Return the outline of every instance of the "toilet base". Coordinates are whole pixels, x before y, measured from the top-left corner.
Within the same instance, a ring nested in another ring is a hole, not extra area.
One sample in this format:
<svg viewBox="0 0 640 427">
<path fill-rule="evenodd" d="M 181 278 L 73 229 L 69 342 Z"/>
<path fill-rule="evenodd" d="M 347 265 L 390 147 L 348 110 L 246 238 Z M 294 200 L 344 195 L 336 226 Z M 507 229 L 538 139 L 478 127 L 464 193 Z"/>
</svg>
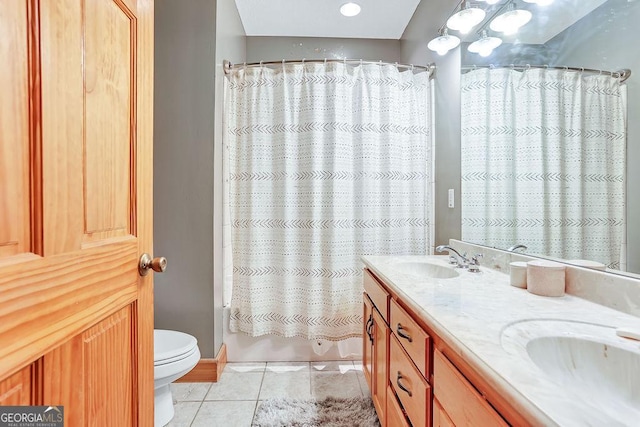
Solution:
<svg viewBox="0 0 640 427">
<path fill-rule="evenodd" d="M 170 385 L 171 384 L 167 384 L 156 389 L 155 388 L 154 405 L 154 427 L 163 427 L 169 423 L 174 416 L 174 408 Z"/>
</svg>

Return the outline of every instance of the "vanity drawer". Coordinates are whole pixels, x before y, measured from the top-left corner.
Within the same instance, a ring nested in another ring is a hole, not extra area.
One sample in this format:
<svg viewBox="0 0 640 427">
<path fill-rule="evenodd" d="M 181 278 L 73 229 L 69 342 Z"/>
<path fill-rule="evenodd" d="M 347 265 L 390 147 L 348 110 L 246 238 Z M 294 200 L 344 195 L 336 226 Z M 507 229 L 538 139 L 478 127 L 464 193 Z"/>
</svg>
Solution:
<svg viewBox="0 0 640 427">
<path fill-rule="evenodd" d="M 389 303 L 390 295 L 382 286 L 369 270 L 365 269 L 363 276 L 363 283 L 365 292 L 368 294 L 373 303 L 381 314 L 385 322 L 389 323 Z"/>
<path fill-rule="evenodd" d="M 403 407 L 410 421 L 412 426 L 418 427 L 427 426 L 430 419 L 430 400 L 431 388 L 404 351 L 397 338 L 391 333 L 390 348 L 389 380 Z"/>
<path fill-rule="evenodd" d="M 430 337 L 395 300 L 391 300 L 390 307 L 390 320 L 389 324 L 391 329 L 398 339 L 400 343 L 413 361 L 424 378 L 429 378 L 429 370 L 430 362 L 429 357 L 430 351 Z"/>
<path fill-rule="evenodd" d="M 403 410 L 399 403 L 395 394 L 390 386 L 387 386 L 386 402 L 386 423 L 380 423 L 388 427 L 409 427 L 409 423 L 407 421 Z"/>
<path fill-rule="evenodd" d="M 504 420 L 439 350 L 435 349 L 434 354 L 434 394 L 436 399 L 441 405 L 453 424 L 457 427 L 473 426 L 475 427 L 504 426 L 508 425 Z"/>
</svg>

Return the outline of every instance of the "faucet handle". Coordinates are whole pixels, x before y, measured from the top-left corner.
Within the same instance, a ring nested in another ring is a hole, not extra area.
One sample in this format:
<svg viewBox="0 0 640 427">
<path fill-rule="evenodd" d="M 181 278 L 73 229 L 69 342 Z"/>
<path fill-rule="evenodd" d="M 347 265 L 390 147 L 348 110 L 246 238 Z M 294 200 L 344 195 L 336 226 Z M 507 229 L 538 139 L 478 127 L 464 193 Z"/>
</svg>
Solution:
<svg viewBox="0 0 640 427">
<path fill-rule="evenodd" d="M 470 259 L 469 264 L 469 272 L 473 272 L 475 273 L 480 272 L 479 266 L 480 266 L 479 258 L 484 256 L 482 255 L 484 254 L 476 254 Z"/>
</svg>

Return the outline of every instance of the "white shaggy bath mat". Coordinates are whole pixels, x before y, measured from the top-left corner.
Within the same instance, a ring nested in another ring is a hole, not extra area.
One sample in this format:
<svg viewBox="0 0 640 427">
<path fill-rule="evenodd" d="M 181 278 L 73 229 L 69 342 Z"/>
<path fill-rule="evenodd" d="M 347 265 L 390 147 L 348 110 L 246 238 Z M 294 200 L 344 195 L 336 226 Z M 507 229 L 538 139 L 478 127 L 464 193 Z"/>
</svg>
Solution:
<svg viewBox="0 0 640 427">
<path fill-rule="evenodd" d="M 334 398 L 330 397 L 319 401 L 282 398 L 265 400 L 256 411 L 252 426 L 257 427 L 370 427 L 380 426 L 371 398 Z"/>
</svg>

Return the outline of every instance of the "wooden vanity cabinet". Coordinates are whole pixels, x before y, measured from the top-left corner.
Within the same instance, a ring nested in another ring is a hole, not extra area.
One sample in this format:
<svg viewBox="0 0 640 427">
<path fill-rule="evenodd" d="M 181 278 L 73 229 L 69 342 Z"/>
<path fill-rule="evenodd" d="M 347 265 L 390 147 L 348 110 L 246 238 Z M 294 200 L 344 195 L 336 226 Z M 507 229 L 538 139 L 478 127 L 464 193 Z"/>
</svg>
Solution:
<svg viewBox="0 0 640 427">
<path fill-rule="evenodd" d="M 485 426 L 509 426 L 474 387 L 442 353 L 437 348 L 434 352 L 434 374 L 435 396 L 440 405 L 439 419 L 446 420 L 442 425 L 454 425 L 458 427 Z"/>
<path fill-rule="evenodd" d="M 372 399 L 380 420 L 384 424 L 386 409 L 388 378 L 388 342 L 389 338 L 388 315 L 388 308 L 390 295 L 372 275 L 365 271 L 364 278 L 364 284 L 365 292 L 363 296 L 364 306 L 363 372 L 371 393 Z"/>
<path fill-rule="evenodd" d="M 364 349 L 363 363 L 364 371 L 382 427 L 463 427 L 467 426 L 480 427 L 509 426 L 496 408 L 508 414 L 515 426 L 528 424 L 502 399 L 486 385 L 483 379 L 462 358 L 448 359 L 447 354 L 455 355 L 443 340 L 433 333 L 428 324 L 409 310 L 400 297 L 365 268 L 364 275 Z M 491 405 L 484 394 L 480 389 L 487 391 L 492 399 Z"/>
</svg>

